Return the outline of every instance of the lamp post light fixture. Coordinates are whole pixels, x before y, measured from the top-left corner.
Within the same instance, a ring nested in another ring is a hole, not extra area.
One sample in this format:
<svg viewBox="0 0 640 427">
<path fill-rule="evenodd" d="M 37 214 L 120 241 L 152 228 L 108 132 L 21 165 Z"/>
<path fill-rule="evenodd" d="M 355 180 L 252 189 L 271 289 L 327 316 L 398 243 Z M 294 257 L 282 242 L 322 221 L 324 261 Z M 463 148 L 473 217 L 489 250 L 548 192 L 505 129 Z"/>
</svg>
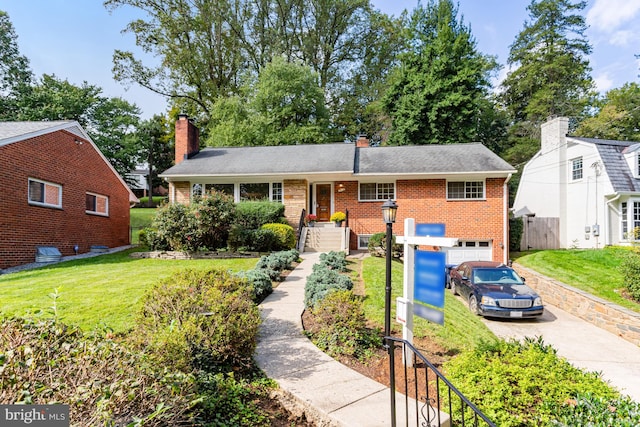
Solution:
<svg viewBox="0 0 640 427">
<path fill-rule="evenodd" d="M 396 423 L 395 396 L 394 347 L 392 340 L 389 338 L 391 334 L 391 290 L 392 292 L 391 280 L 393 233 L 392 228 L 395 221 L 398 207 L 394 200 L 389 199 L 382 205 L 383 219 L 386 224 L 386 270 L 385 293 L 385 346 L 389 354 L 390 366 L 390 389 L 391 399 L 390 403 L 391 413 L 391 425 L 395 427 Z"/>
</svg>

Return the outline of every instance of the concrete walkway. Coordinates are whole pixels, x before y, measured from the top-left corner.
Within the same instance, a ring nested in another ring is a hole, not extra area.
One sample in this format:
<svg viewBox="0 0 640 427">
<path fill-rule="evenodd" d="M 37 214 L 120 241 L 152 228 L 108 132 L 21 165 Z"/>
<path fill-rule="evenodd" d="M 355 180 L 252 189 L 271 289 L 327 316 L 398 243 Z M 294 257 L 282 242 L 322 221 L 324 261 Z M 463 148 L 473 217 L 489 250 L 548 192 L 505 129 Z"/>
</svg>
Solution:
<svg viewBox="0 0 640 427">
<path fill-rule="evenodd" d="M 303 333 L 301 318 L 304 308 L 304 286 L 314 264 L 319 262 L 319 253 L 302 253 L 303 260 L 260 306 L 263 319 L 255 360 L 269 378 L 274 379 L 280 386 L 280 401 L 295 415 L 304 413 L 307 419 L 319 426 L 352 426 L 356 427 L 387 426 L 391 424 L 390 400 L 391 396 L 389 388 L 343 365 L 318 349 Z M 405 397 L 396 392 L 396 407 L 404 409 Z M 398 410 L 397 425 L 406 425 L 403 410 Z M 409 425 L 418 425 L 416 421 L 409 419 Z"/>
</svg>

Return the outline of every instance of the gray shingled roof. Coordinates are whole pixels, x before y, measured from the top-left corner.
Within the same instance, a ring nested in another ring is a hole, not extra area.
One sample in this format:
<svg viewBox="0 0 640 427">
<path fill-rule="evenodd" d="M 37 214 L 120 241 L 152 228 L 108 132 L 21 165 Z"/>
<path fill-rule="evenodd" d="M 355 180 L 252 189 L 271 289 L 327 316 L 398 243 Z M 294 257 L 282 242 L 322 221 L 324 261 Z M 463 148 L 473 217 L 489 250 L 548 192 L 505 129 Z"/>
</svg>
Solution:
<svg viewBox="0 0 640 427">
<path fill-rule="evenodd" d="M 76 126 L 74 121 L 17 121 L 13 122 L 0 122 L 0 146 L 5 145 L 20 140 L 25 139 L 62 128 L 68 128 L 68 130 L 82 137 L 86 138 L 86 135 Z"/>
<path fill-rule="evenodd" d="M 640 180 L 634 177 L 623 155 L 623 151 L 627 148 L 639 143 L 637 142 L 608 140 L 589 138 L 569 137 L 572 139 L 583 142 L 594 144 L 598 151 L 615 192 L 640 192 Z"/>
<path fill-rule="evenodd" d="M 458 172 L 462 173 L 485 172 L 500 172 L 511 173 L 515 172 L 514 168 L 480 143 L 461 144 L 379 147 L 360 148 L 356 165 L 356 174 L 419 174 L 428 173 L 432 174 Z"/>
<path fill-rule="evenodd" d="M 172 167 L 163 173 L 162 176 L 209 175 L 213 176 L 217 175 L 232 176 L 237 175 L 309 173 L 348 172 L 352 171 L 355 148 L 353 144 L 320 144 L 314 145 L 264 146 L 212 148 L 205 148 L 194 156 Z"/>
<path fill-rule="evenodd" d="M 356 148 L 354 144 L 333 144 L 215 148 L 207 148 L 191 158 L 180 163 L 164 172 L 162 177 L 183 176 L 223 176 L 267 174 L 324 173 L 378 174 L 423 174 L 479 172 L 497 172 L 506 174 L 515 172 L 515 169 L 480 143 L 467 144 Z"/>
</svg>

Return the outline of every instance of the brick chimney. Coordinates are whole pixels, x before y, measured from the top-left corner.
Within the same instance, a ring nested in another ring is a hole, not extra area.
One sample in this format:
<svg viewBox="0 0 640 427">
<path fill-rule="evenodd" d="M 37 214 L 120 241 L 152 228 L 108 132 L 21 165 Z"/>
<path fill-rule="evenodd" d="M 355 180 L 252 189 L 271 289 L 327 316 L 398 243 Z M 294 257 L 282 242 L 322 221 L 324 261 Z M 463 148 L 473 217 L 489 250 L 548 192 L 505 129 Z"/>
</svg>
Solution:
<svg viewBox="0 0 640 427">
<path fill-rule="evenodd" d="M 370 143 L 368 137 L 367 139 L 366 135 L 361 134 L 357 136 L 356 143 L 356 147 L 360 148 L 365 147 L 369 147 Z"/>
<path fill-rule="evenodd" d="M 199 152 L 199 130 L 188 118 L 187 114 L 180 114 L 175 124 L 175 165 L 191 157 Z"/>
</svg>

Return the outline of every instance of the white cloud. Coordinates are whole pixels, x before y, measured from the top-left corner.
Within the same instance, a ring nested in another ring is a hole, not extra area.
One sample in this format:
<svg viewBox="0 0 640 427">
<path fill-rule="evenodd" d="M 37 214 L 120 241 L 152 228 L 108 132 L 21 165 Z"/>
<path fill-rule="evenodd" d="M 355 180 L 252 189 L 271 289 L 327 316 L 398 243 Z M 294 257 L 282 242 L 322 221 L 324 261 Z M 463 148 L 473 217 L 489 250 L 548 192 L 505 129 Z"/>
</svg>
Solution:
<svg viewBox="0 0 640 427">
<path fill-rule="evenodd" d="M 614 83 L 612 79 L 609 77 L 608 73 L 605 72 L 594 78 L 594 81 L 596 86 L 596 90 L 601 93 L 604 93 L 613 87 Z"/>
<path fill-rule="evenodd" d="M 622 46 L 626 46 L 630 44 L 632 40 L 636 38 L 634 32 L 629 30 L 620 30 L 622 31 L 617 31 L 611 35 L 609 39 L 609 43 L 613 45 Z"/>
<path fill-rule="evenodd" d="M 621 25 L 633 19 L 640 10 L 640 0 L 596 0 L 587 14 L 586 21 L 590 26 L 598 30 L 609 33 L 613 32 Z"/>
</svg>

